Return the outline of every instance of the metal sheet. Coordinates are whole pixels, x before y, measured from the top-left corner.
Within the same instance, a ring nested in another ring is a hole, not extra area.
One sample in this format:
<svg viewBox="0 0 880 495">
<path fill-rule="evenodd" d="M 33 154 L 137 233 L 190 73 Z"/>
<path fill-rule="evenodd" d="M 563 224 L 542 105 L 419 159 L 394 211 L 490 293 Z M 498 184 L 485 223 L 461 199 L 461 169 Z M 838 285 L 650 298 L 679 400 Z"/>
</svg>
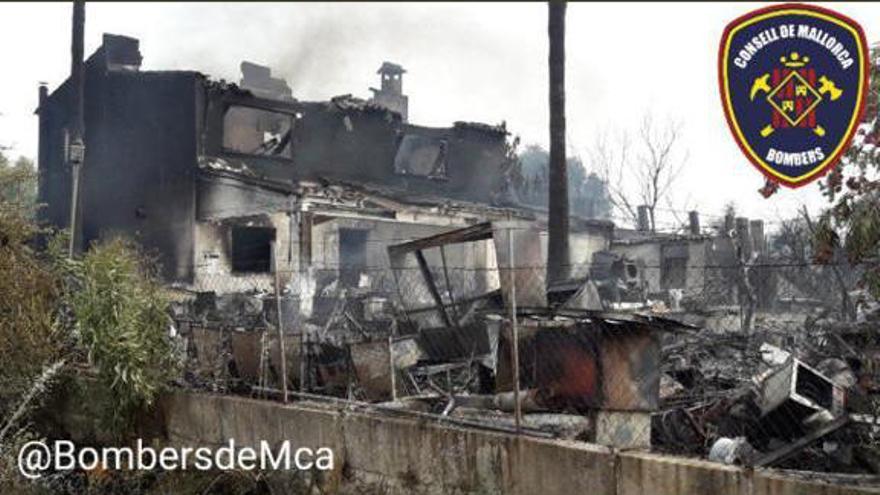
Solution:
<svg viewBox="0 0 880 495">
<path fill-rule="evenodd" d="M 463 327 L 451 327 L 427 328 L 420 331 L 418 341 L 421 348 L 429 359 L 436 361 L 452 361 L 479 357 L 489 353 L 492 349 L 487 331 L 486 325 L 481 322 L 476 322 Z"/>
<path fill-rule="evenodd" d="M 505 304 L 510 306 L 511 285 L 515 286 L 516 301 L 517 307 L 547 307 L 545 264 L 540 232 L 534 225 L 521 222 L 499 222 L 492 224 L 494 242 L 502 292 Z"/>
<path fill-rule="evenodd" d="M 358 382 L 368 401 L 388 400 L 392 397 L 391 360 L 389 345 L 388 341 L 376 341 L 351 344 L 349 350 L 353 366 Z"/>
<path fill-rule="evenodd" d="M 587 319 L 560 321 L 523 318 L 520 323 L 520 389 L 537 388 L 544 404 L 556 409 L 571 409 L 581 411 L 600 409 L 623 411 L 652 411 L 658 408 L 660 377 L 660 345 L 655 326 L 647 323 L 594 317 Z M 498 355 L 497 392 L 511 391 L 510 339 L 509 321 L 503 321 Z"/>
<path fill-rule="evenodd" d="M 260 378 L 260 361 L 262 349 L 262 332 L 254 331 L 250 332 L 232 332 L 230 336 L 230 344 L 232 356 L 239 377 L 253 383 L 257 383 Z M 270 381 L 272 385 L 280 386 L 279 380 L 281 371 L 281 357 L 278 337 L 274 332 L 266 335 L 265 339 L 266 353 L 266 374 L 265 379 Z M 288 376 L 288 388 L 293 389 L 299 382 L 300 360 L 300 337 L 296 335 L 285 335 L 285 351 Z"/>
</svg>

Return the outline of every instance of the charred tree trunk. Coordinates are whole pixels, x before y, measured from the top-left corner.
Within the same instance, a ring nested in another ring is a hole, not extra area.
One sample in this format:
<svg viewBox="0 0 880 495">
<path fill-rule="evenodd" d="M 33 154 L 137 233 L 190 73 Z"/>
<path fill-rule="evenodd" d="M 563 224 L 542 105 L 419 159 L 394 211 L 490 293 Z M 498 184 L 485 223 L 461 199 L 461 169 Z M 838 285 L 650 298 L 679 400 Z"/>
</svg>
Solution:
<svg viewBox="0 0 880 495">
<path fill-rule="evenodd" d="M 549 65 L 550 152 L 549 163 L 549 198 L 547 283 L 551 284 L 568 278 L 570 266 L 569 239 L 569 209 L 566 155 L 565 90 L 565 19 L 566 3 L 550 1 L 548 5 Z"/>
</svg>

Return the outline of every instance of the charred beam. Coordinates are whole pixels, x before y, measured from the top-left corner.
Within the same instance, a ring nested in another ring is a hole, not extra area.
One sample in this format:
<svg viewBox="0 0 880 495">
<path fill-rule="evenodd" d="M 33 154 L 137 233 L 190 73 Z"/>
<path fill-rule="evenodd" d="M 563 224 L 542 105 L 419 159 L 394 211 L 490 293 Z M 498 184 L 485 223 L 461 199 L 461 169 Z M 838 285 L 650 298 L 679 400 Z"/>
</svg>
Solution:
<svg viewBox="0 0 880 495">
<path fill-rule="evenodd" d="M 445 232 L 432 236 L 422 238 L 388 247 L 388 252 L 390 257 L 415 251 L 452 244 L 460 243 L 473 242 L 481 240 L 491 239 L 493 235 L 492 226 L 490 222 L 486 222 L 449 232 Z"/>
</svg>

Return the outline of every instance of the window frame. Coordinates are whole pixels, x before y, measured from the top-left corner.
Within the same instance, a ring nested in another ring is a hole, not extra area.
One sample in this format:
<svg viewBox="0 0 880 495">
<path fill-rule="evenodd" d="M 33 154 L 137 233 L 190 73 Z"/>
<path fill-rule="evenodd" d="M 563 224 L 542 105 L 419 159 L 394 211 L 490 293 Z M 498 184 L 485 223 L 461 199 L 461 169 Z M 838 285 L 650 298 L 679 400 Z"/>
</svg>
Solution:
<svg viewBox="0 0 880 495">
<path fill-rule="evenodd" d="M 219 137 L 218 144 L 220 152 L 225 155 L 246 158 L 266 159 L 287 162 L 293 161 L 295 153 L 294 142 L 298 126 L 298 122 L 301 118 L 301 113 L 293 109 L 289 110 L 276 108 L 272 108 L 262 105 L 236 101 L 223 102 L 219 120 Z M 287 145 L 289 149 L 288 153 L 278 154 L 259 154 L 242 151 L 227 147 L 226 140 L 226 118 L 229 111 L 236 107 L 249 109 L 263 112 L 283 115 L 290 119 L 290 139 Z"/>
<path fill-rule="evenodd" d="M 272 226 L 246 225 L 230 225 L 228 232 L 229 245 L 228 256 L 230 273 L 238 275 L 242 275 L 263 274 L 272 273 L 273 254 L 272 250 L 273 246 L 277 239 L 277 229 Z M 241 269 L 240 264 L 236 264 L 236 247 L 239 243 L 236 242 L 236 230 L 247 230 L 254 230 L 271 231 L 271 236 L 268 245 L 268 262 L 265 270 L 249 269 Z"/>
<path fill-rule="evenodd" d="M 415 178 L 432 181 L 448 181 L 451 179 L 449 171 L 449 146 L 450 140 L 446 137 L 434 137 L 412 132 L 407 133 L 405 132 L 398 136 L 397 143 L 391 165 L 393 175 L 400 177 Z M 438 157 L 442 157 L 443 171 L 442 175 L 417 174 L 417 173 L 399 171 L 397 167 L 397 157 L 406 138 L 410 136 L 437 142 L 440 149 Z"/>
</svg>

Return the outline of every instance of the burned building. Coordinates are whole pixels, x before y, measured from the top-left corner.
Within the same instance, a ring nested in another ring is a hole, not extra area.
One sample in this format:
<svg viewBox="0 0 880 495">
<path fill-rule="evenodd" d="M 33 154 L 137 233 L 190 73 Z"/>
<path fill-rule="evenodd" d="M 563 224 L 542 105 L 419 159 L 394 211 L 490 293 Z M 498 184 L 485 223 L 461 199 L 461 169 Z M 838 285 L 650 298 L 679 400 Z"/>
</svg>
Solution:
<svg viewBox="0 0 880 495">
<path fill-rule="evenodd" d="M 536 218 L 541 215 L 514 207 L 509 176 L 514 162 L 505 127 L 459 121 L 448 127 L 427 127 L 406 123 L 406 97 L 400 94 L 402 67 L 385 63 L 382 89 L 369 101 L 345 95 L 318 102 L 295 100 L 288 85 L 262 66 L 244 62 L 242 86 L 218 81 L 194 71 L 140 71 L 142 58 L 136 38 L 105 34 L 100 48 L 85 63 L 85 164 L 81 173 L 77 244 L 81 250 L 98 239 L 117 234 L 133 237 L 159 258 L 165 279 L 198 287 L 223 276 L 231 291 L 271 282 L 270 270 L 295 271 L 315 267 L 336 272 L 386 266 L 382 242 L 425 236 L 443 229 L 499 218 Z M 69 80 L 41 99 L 38 111 L 40 120 L 40 200 L 46 204 L 42 219 L 51 226 L 67 227 L 70 215 L 72 174 L 67 159 L 72 101 Z M 483 252 L 452 254 L 462 266 L 482 266 L 491 262 Z M 346 282 L 355 283 L 356 275 L 342 275 Z M 399 95 L 398 106 L 384 96 Z"/>
<path fill-rule="evenodd" d="M 614 238 L 611 242 L 611 253 L 633 263 L 631 279 L 636 272 L 640 283 L 648 297 L 669 302 L 676 301 L 674 307 L 683 300 L 697 306 L 735 305 L 746 288 L 742 287 L 743 269 L 747 269 L 754 289 L 759 297 L 758 303 L 763 307 L 772 303 L 775 280 L 760 266 L 767 263 L 767 249 L 762 220 L 728 218 L 716 231 L 700 230 L 698 212 L 690 212 L 690 225 L 686 232 L 652 232 L 644 222 L 635 229 L 615 229 Z"/>
<path fill-rule="evenodd" d="M 704 234 L 653 234 L 635 230 L 617 229 L 611 250 L 628 258 L 640 261 L 639 267 L 641 268 L 647 292 L 656 294 L 672 290 L 678 290 L 692 292 L 701 290 L 704 284 L 702 269 L 710 258 L 712 246 L 712 237 Z"/>
</svg>

